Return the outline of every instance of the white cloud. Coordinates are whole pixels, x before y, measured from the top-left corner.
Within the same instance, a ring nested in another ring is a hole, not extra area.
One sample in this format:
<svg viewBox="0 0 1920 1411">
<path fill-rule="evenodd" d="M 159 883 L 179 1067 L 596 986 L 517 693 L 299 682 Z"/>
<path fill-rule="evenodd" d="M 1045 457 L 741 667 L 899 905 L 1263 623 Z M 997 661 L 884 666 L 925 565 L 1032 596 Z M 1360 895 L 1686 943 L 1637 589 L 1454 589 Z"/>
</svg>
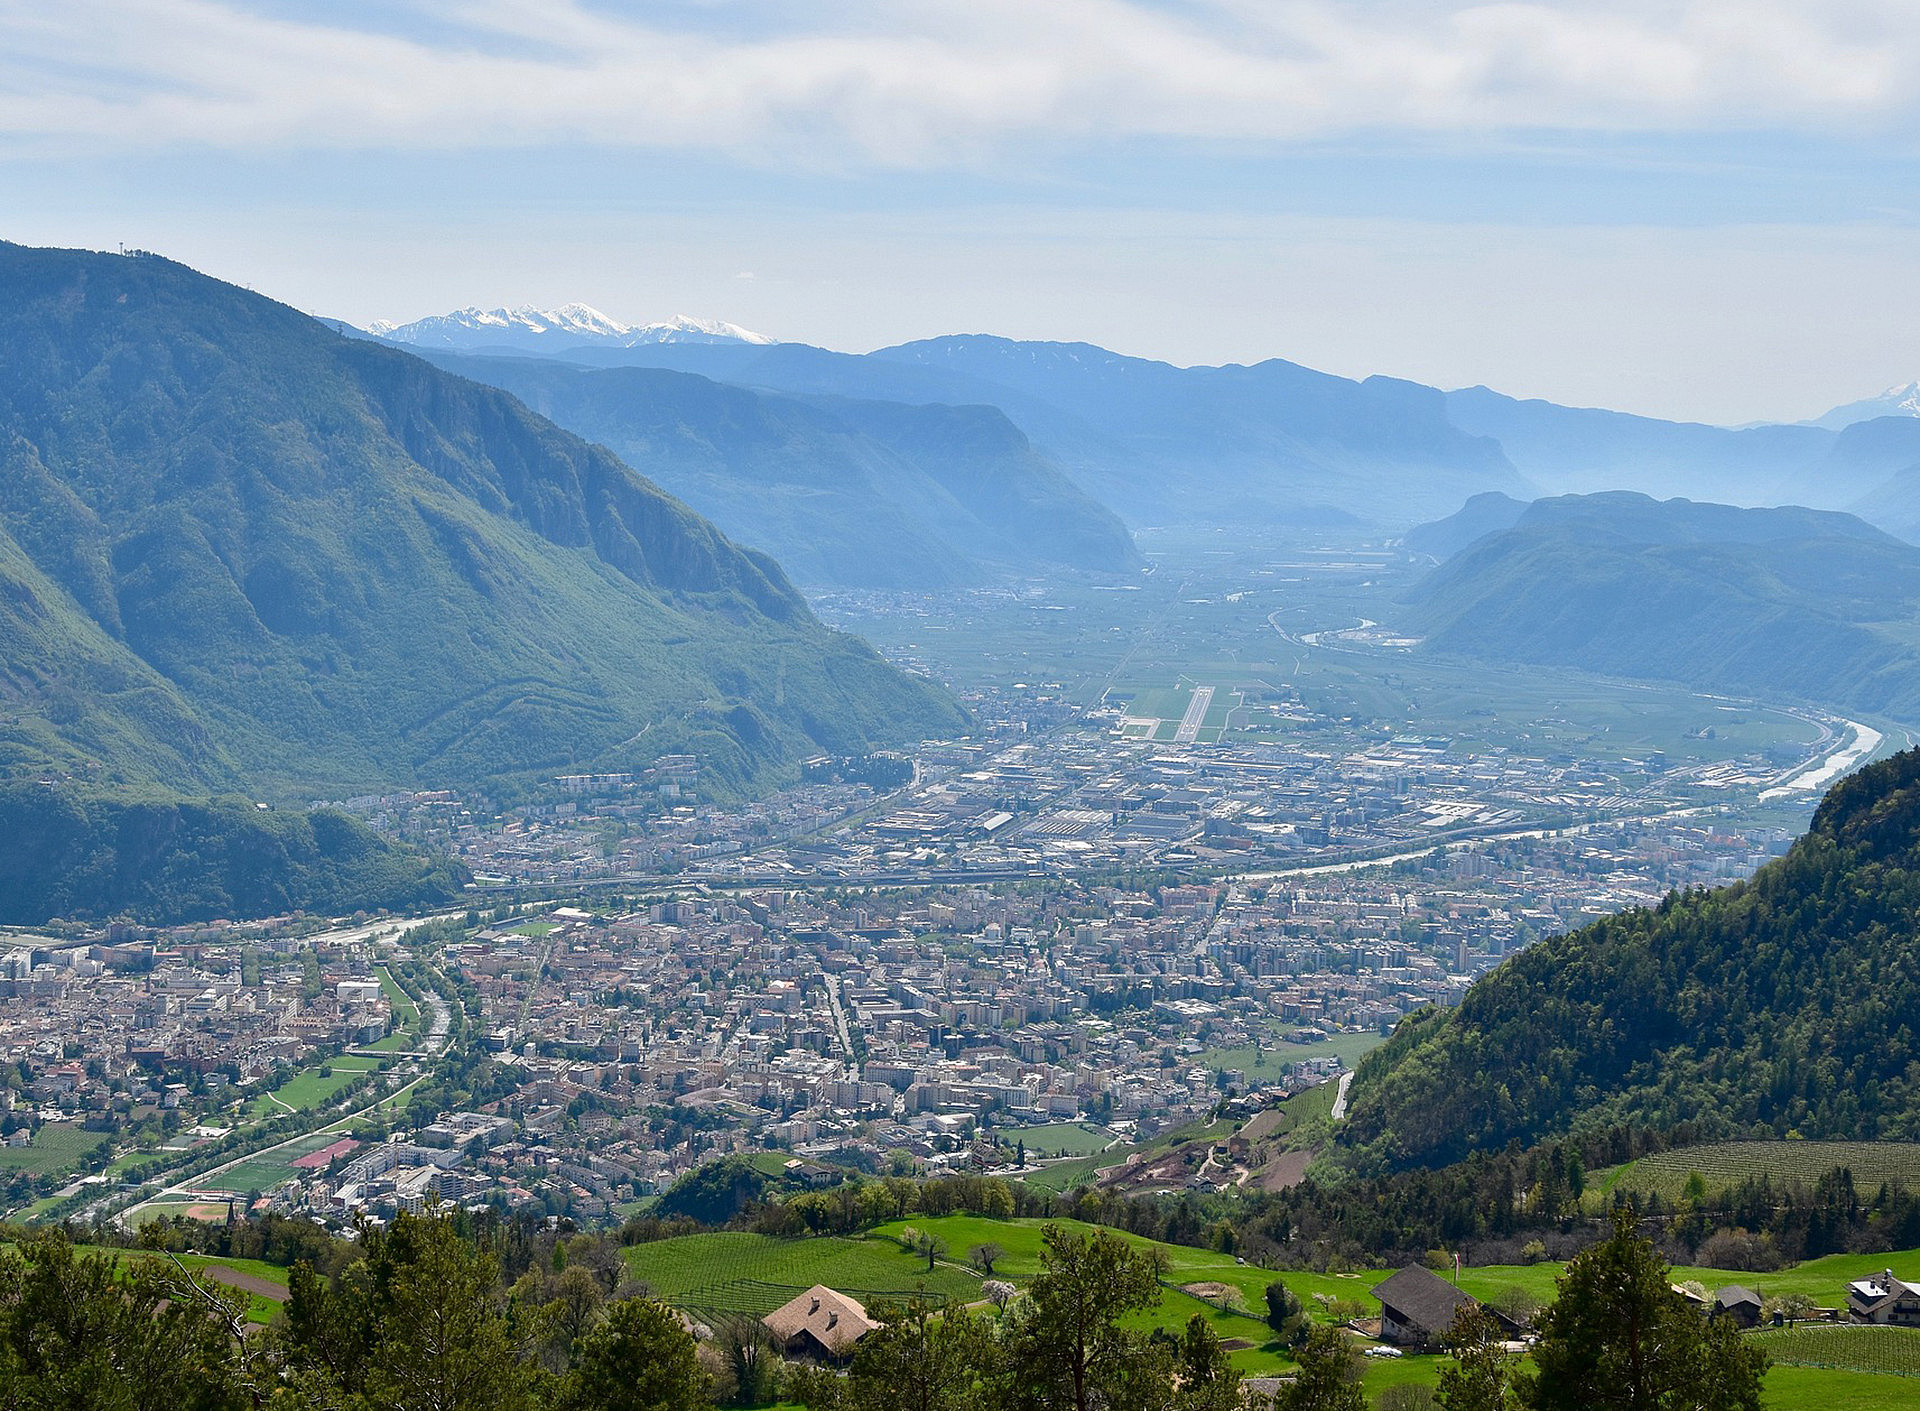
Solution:
<svg viewBox="0 0 1920 1411">
<path fill-rule="evenodd" d="M 1022 138 L 1161 136 L 1274 140 L 1357 131 L 1675 130 L 1709 128 L 1899 129 L 1920 98 L 1920 8 L 1900 0 L 1716 0 L 1460 4 L 1420 0 L 1192 0 L 1179 7 L 1139 0 L 858 0 L 813 10 L 809 26 L 777 8 L 765 33 L 747 35 L 726 5 L 677 7 L 680 26 L 569 0 L 415 0 L 380 29 L 205 0 L 0 0 L 0 133 L 19 143 L 98 151 L 187 142 L 223 148 L 485 148 L 559 142 L 707 149 L 760 160 L 909 166 L 972 160 Z"/>
</svg>

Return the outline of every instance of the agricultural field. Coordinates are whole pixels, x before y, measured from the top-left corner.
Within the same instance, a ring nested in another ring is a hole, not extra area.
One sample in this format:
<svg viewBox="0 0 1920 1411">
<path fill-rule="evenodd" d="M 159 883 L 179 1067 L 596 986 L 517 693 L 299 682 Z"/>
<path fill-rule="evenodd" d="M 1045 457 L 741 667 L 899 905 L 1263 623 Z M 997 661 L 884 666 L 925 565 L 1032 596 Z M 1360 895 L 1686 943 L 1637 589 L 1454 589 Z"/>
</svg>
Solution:
<svg viewBox="0 0 1920 1411">
<path fill-rule="evenodd" d="M 1900 1183 L 1920 1189 L 1920 1143 L 1800 1141 L 1719 1142 L 1665 1151 L 1593 1175 L 1589 1184 L 1596 1197 L 1607 1201 L 1615 1190 L 1653 1193 L 1670 1202 L 1682 1199 L 1691 1174 L 1700 1174 L 1710 1196 L 1750 1178 L 1769 1177 L 1776 1183 L 1798 1180 L 1810 1184 L 1837 1166 L 1851 1170 L 1856 1191 L 1868 1197 L 1883 1184 Z"/>
<path fill-rule="evenodd" d="M 1040 1170 L 1027 1173 L 1020 1177 L 1023 1184 L 1042 1190 L 1062 1192 L 1092 1181 L 1101 1169 L 1119 1164 L 1127 1152 L 1123 1149 L 1108 1153 L 1069 1158 L 1052 1162 Z"/>
<path fill-rule="evenodd" d="M 77 1169 L 83 1157 L 109 1138 L 104 1133 L 86 1131 L 78 1123 L 45 1123 L 36 1130 L 31 1147 L 0 1147 L 0 1171 L 11 1172 L 24 1171 L 36 1174 L 55 1174 Z"/>
<path fill-rule="evenodd" d="M 633 1274 L 663 1300 L 704 1319 L 736 1312 L 764 1315 L 815 1284 L 826 1284 L 868 1302 L 910 1298 L 921 1293 L 936 1300 L 979 1300 L 981 1277 L 950 1262 L 927 1272 L 925 1260 L 906 1251 L 893 1239 L 828 1237 L 788 1239 L 738 1232 L 696 1235 L 630 1247 L 624 1252 Z"/>
<path fill-rule="evenodd" d="M 1754 1342 L 1764 1348 L 1775 1362 L 1797 1366 L 1857 1371 L 1920 1378 L 1920 1329 L 1819 1324 L 1760 1331 L 1752 1335 Z"/>
</svg>

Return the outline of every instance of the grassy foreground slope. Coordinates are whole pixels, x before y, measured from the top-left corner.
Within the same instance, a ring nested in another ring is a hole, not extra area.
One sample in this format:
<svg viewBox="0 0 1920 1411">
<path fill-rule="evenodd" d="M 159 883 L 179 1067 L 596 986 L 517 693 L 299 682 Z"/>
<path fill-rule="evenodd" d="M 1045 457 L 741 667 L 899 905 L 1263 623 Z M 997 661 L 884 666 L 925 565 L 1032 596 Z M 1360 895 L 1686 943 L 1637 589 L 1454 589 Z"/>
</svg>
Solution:
<svg viewBox="0 0 1920 1411">
<path fill-rule="evenodd" d="M 1623 1123 L 1667 1131 L 1686 1124 L 1696 1135 L 1912 1140 L 1920 1136 L 1920 1069 L 1911 1063 L 1920 1010 L 1920 753 L 1908 750 L 1836 784 L 1788 855 L 1732 887 L 1675 894 L 1655 908 L 1629 911 L 1526 949 L 1476 984 L 1455 1011 L 1416 1013 L 1358 1068 L 1346 1140 L 1364 1158 L 1399 1165 L 1442 1165 L 1477 1151 Z"/>
</svg>

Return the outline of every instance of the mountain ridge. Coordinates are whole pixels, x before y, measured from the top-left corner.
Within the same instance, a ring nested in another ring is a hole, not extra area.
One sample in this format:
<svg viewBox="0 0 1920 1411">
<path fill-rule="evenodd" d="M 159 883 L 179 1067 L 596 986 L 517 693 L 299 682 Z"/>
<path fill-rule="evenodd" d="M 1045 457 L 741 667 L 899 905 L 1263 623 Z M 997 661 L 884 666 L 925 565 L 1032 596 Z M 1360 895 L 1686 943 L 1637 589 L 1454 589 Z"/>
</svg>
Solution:
<svg viewBox="0 0 1920 1411">
<path fill-rule="evenodd" d="M 937 687 L 889 668 L 865 644 L 822 627 L 772 559 L 740 547 L 604 450 L 551 426 L 505 393 L 457 378 L 391 345 L 344 337 L 291 309 L 165 260 L 0 245 L 0 445 L 13 469 L 0 508 L 0 567 L 16 586 L 0 603 L 0 637 L 24 653 L 8 657 L 0 731 L 8 774 L 67 773 L 103 787 L 252 788 L 293 800 L 382 786 L 469 784 L 591 767 L 633 767 L 665 752 L 701 754 L 707 785 L 721 792 L 758 787 L 819 750 L 847 753 L 954 729 L 965 717 Z M 76 663 L 116 690 L 77 689 Z"/>
<path fill-rule="evenodd" d="M 876 403 L 820 395 L 800 397 L 759 391 L 689 373 L 649 367 L 591 368 L 554 360 L 463 356 L 433 352 L 429 357 L 452 372 L 505 389 L 561 425 L 602 444 L 721 524 L 733 538 L 765 548 L 803 582 L 855 587 L 937 589 L 984 582 L 1004 570 L 1024 572 L 1064 569 L 1110 574 L 1135 572 L 1142 562 L 1124 525 L 1036 451 L 1021 431 L 996 408 Z"/>
<path fill-rule="evenodd" d="M 471 306 L 442 315 L 425 317 L 401 324 L 376 320 L 363 331 L 388 342 L 453 349 L 516 348 L 546 352 L 585 346 L 635 347 L 667 343 L 770 345 L 779 341 L 725 321 L 678 316 L 643 324 L 627 324 L 583 303 L 572 302 L 550 311 L 530 305 L 487 309 Z"/>
<path fill-rule="evenodd" d="M 1422 649 L 1474 659 L 1569 667 L 1622 677 L 1671 680 L 1703 690 L 1792 698 L 1834 708 L 1920 719 L 1920 654 L 1910 641 L 1910 626 L 1920 609 L 1920 550 L 1850 515 L 1799 508 L 1751 509 L 1616 493 L 1537 500 L 1509 527 L 1484 534 L 1461 547 L 1403 595 L 1395 626 L 1424 639 Z"/>
</svg>

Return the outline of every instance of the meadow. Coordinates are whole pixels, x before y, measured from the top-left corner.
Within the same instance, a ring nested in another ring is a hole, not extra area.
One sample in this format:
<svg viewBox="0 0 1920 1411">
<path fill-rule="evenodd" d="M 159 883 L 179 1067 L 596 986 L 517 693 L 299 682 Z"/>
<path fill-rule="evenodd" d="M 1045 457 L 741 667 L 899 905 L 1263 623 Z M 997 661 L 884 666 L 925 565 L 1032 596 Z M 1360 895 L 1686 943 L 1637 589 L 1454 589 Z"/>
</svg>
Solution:
<svg viewBox="0 0 1920 1411">
<path fill-rule="evenodd" d="M 1089 1123 L 1056 1123 L 1029 1127 L 996 1128 L 996 1134 L 1002 1142 L 1011 1143 L 1017 1140 L 1024 1143 L 1029 1157 L 1088 1156 L 1103 1152 L 1115 1142 L 1114 1134 Z"/>
<path fill-rule="evenodd" d="M 1021 1286 L 1041 1270 L 1043 1221 L 951 1216 L 910 1218 L 881 1225 L 865 1236 L 783 1239 L 740 1233 L 706 1234 L 636 1246 L 625 1251 L 631 1270 L 665 1300 L 705 1319 L 735 1311 L 761 1315 L 818 1282 L 871 1302 L 914 1295 L 978 1302 L 983 1275 L 967 1263 L 973 1245 L 999 1244 L 993 1277 Z M 1251 1376 L 1287 1371 L 1292 1362 L 1271 1342 L 1263 1319 L 1265 1287 L 1278 1279 L 1319 1319 L 1332 1322 L 1335 1303 L 1378 1314 L 1369 1290 L 1394 1271 L 1385 1268 L 1338 1273 L 1273 1271 L 1239 1262 L 1234 1256 L 1113 1232 L 1133 1246 L 1158 1251 L 1165 1263 L 1158 1303 L 1128 1320 L 1135 1328 L 1178 1328 L 1198 1312 L 1230 1346 L 1233 1363 Z M 1770 1407 L 1887 1407 L 1920 1409 L 1920 1376 L 1903 1376 L 1898 1343 L 1868 1359 L 1859 1343 L 1851 1360 L 1806 1366 L 1817 1359 L 1792 1344 L 1769 1379 L 1765 1404 Z M 1674 1280 L 1697 1278 L 1712 1289 L 1735 1281 L 1769 1295 L 1804 1292 L 1826 1307 L 1840 1301 L 1846 1282 L 1883 1268 L 1920 1269 L 1920 1250 L 1890 1254 L 1833 1256 L 1768 1275 L 1676 1266 Z M 1484 1300 L 1518 1288 L 1540 1303 L 1550 1302 L 1564 1265 L 1544 1261 L 1536 1265 L 1467 1267 L 1457 1276 L 1461 1289 Z M 1369 1396 L 1401 1382 L 1434 1383 L 1437 1358 L 1369 1359 L 1365 1377 Z M 923 1259 L 903 1252 L 898 1239 L 907 1227 L 937 1235 L 948 1248 L 930 1277 Z M 1094 1226 L 1062 1220 L 1067 1229 L 1088 1235 Z M 1850 1336 L 1846 1329 L 1825 1329 L 1831 1336 Z"/>
<path fill-rule="evenodd" d="M 633 1246 L 624 1251 L 631 1272 L 661 1299 L 706 1320 L 736 1312 L 762 1316 L 814 1285 L 823 1283 L 868 1302 L 909 1299 L 918 1294 L 937 1300 L 979 1300 L 981 1280 L 975 1273 L 944 1262 L 928 1273 L 925 1260 L 904 1250 L 896 1240 L 824 1237 L 789 1240 L 742 1232 L 721 1232 Z"/>
</svg>

